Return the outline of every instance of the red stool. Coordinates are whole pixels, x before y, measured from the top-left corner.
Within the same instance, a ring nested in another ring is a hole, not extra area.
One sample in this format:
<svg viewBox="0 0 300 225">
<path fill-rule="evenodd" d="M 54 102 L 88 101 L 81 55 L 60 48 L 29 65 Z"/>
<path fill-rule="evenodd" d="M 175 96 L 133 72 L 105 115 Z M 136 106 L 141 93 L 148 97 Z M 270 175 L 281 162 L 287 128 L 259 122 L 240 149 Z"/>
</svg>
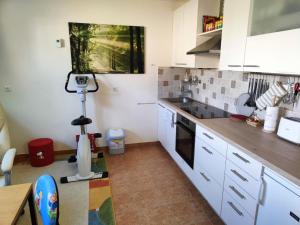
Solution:
<svg viewBox="0 0 300 225">
<path fill-rule="evenodd" d="M 48 165 L 54 162 L 54 155 L 53 140 L 48 138 L 39 138 L 41 139 L 36 139 L 29 142 L 28 145 L 30 162 L 33 167 L 39 167 Z"/>
</svg>

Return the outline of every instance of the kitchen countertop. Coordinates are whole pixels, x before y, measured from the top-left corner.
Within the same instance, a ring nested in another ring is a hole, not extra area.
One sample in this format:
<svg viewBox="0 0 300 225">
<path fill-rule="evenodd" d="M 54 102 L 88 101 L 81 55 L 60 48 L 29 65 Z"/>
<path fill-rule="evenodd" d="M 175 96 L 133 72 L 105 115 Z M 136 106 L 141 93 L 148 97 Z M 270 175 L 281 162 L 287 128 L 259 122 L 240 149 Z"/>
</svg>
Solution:
<svg viewBox="0 0 300 225">
<path fill-rule="evenodd" d="M 158 101 L 186 117 L 197 124 L 216 134 L 230 144 L 237 147 L 241 150 L 261 163 L 265 166 L 273 170 L 297 185 L 300 186 L 300 148 L 299 146 L 281 139 L 274 133 L 271 134 L 263 132 L 261 128 L 251 127 L 244 122 L 234 121 L 228 118 L 206 119 L 199 119 L 185 112 L 168 101 L 162 99 Z"/>
</svg>

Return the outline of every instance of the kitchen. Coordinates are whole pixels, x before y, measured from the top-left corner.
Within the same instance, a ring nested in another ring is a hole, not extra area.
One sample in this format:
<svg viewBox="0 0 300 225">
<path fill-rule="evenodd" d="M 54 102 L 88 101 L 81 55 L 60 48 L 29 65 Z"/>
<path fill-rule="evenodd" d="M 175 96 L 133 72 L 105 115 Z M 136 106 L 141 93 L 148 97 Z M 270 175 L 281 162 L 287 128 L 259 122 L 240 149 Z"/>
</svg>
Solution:
<svg viewBox="0 0 300 225">
<path fill-rule="evenodd" d="M 300 202 L 299 131 L 299 115 L 298 102 L 299 68 L 296 55 L 300 49 L 296 39 L 299 35 L 299 30 L 295 19 L 300 13 L 294 8 L 300 5 L 294 1 L 278 1 L 271 6 L 269 1 L 239 1 L 235 0 L 215 1 L 200 1 L 189 1 L 174 12 L 173 29 L 173 67 L 162 67 L 158 69 L 159 102 L 158 107 L 158 139 L 169 154 L 214 210 L 226 224 L 279 224 L 298 224 L 300 220 L 299 206 Z M 215 16 L 212 23 L 205 21 L 210 16 Z M 219 19 L 222 23 L 220 29 Z"/>
<path fill-rule="evenodd" d="M 58 0 L 1 0 L 0 6 L 0 224 L 47 224 L 42 217 L 50 216 L 53 224 L 75 224 L 162 225 L 176 224 L 222 225 L 295 225 L 300 223 L 300 65 L 300 0 L 123 0 L 98 1 Z M 40 184 L 50 182 L 52 189 L 47 202 L 42 200 L 47 194 Z"/>
</svg>

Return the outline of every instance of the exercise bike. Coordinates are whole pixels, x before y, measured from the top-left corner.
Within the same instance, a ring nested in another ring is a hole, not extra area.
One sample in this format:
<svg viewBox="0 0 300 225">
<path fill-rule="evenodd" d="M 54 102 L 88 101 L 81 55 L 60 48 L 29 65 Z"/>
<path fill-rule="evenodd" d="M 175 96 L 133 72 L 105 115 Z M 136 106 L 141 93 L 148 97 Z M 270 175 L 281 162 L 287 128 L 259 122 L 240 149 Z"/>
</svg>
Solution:
<svg viewBox="0 0 300 225">
<path fill-rule="evenodd" d="M 74 71 L 70 71 L 67 77 L 67 80 L 65 84 L 65 88 L 66 92 L 71 93 L 77 93 L 80 98 L 82 110 L 82 115 L 78 118 L 75 119 L 70 123 L 75 126 L 80 126 L 81 131 L 79 137 L 77 147 L 77 152 L 76 157 L 72 157 L 67 161 L 72 162 L 77 162 L 78 172 L 77 174 L 73 176 L 61 177 L 60 182 L 65 183 L 88 180 L 97 179 L 108 177 L 108 172 L 104 171 L 103 172 L 95 173 L 91 171 L 91 163 L 92 155 L 90 137 L 87 132 L 87 125 L 92 123 L 91 119 L 86 117 L 86 97 L 87 93 L 93 93 L 99 91 L 99 86 L 94 73 L 91 73 L 93 79 L 92 80 L 94 84 L 95 88 L 93 89 L 88 89 L 90 78 L 86 75 L 82 75 L 74 74 Z M 75 76 L 76 90 L 70 90 L 68 86 L 69 86 L 70 76 Z M 97 137 L 101 137 L 101 134 L 93 134 Z"/>
</svg>

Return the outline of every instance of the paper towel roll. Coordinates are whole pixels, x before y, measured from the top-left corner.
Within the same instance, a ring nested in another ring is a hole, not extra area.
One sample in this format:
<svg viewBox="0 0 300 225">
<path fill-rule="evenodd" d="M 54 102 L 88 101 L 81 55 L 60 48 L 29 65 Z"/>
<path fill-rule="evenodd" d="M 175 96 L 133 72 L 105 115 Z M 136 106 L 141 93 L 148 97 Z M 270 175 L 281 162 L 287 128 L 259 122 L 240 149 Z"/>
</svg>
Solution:
<svg viewBox="0 0 300 225">
<path fill-rule="evenodd" d="M 270 133 L 274 132 L 276 130 L 278 118 L 279 112 L 279 107 L 267 107 L 265 117 L 265 119 L 263 131 Z"/>
</svg>

